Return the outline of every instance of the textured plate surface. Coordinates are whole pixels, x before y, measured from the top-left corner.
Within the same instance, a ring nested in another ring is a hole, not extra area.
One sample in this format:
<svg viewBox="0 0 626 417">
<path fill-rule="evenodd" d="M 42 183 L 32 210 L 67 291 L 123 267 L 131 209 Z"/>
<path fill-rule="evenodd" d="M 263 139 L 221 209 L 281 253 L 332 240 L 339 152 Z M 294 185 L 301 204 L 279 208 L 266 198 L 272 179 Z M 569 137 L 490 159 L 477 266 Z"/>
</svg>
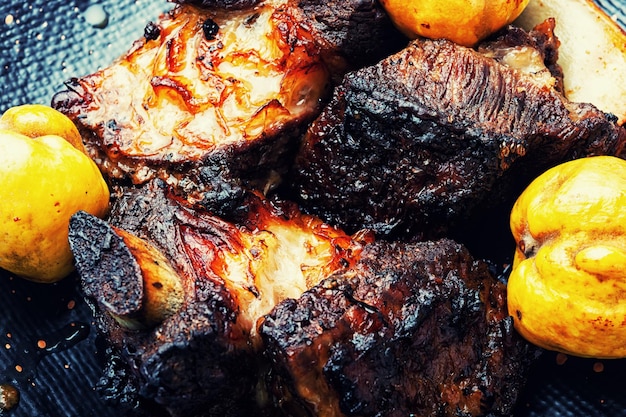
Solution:
<svg viewBox="0 0 626 417">
<path fill-rule="evenodd" d="M 16 387 L 21 395 L 21 402 L 9 415 L 17 417 L 112 417 L 120 414 L 102 403 L 94 391 L 101 372 L 102 348 L 91 325 L 91 313 L 76 290 L 75 276 L 57 284 L 43 285 L 27 282 L 0 271 L 0 384 L 8 383 Z M 92 3 L 88 1 L 39 0 L 14 2 L 0 1 L 0 113 L 11 106 L 26 103 L 49 103 L 53 94 L 61 89 L 65 80 L 90 73 L 110 63 L 130 47 L 134 39 L 142 36 L 144 25 L 172 6 L 164 0 L 104 0 L 99 2 L 108 14 L 108 24 L 103 28 L 92 27 L 85 18 L 85 12 Z M 622 383 L 626 372 L 626 360 L 602 361 L 567 358 L 565 362 L 555 354 L 547 353 L 534 370 L 516 417 L 565 417 L 626 416 L 626 386 Z M 626 28 L 626 0 L 598 0 L 599 5 Z"/>
</svg>

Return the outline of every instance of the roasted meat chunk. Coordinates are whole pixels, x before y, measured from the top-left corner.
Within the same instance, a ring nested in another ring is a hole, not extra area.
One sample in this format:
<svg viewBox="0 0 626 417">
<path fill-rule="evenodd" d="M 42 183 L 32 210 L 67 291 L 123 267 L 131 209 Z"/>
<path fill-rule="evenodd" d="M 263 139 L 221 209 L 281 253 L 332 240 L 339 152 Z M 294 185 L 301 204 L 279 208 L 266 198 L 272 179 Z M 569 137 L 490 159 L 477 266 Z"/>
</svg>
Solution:
<svg viewBox="0 0 626 417">
<path fill-rule="evenodd" d="M 249 410 L 256 409 L 256 387 L 260 371 L 259 356 L 261 345 L 255 322 L 285 298 L 296 298 L 323 279 L 354 264 L 358 258 L 363 244 L 371 239 L 367 232 L 351 237 L 311 216 L 301 215 L 292 204 L 272 203 L 254 194 L 249 195 L 234 215 L 239 219 L 236 223 L 226 222 L 205 211 L 191 208 L 159 179 L 138 188 L 124 188 L 116 198 L 108 222 L 84 213 L 77 213 L 70 222 L 70 242 L 84 291 L 93 306 L 99 328 L 110 346 L 109 378 L 102 383 L 103 392 L 121 404 L 157 404 L 174 416 L 235 415 L 255 415 Z"/>
<path fill-rule="evenodd" d="M 144 39 L 137 40 L 131 50 L 110 66 L 90 75 L 68 81 L 66 90 L 55 95 L 52 105 L 67 115 L 78 125 L 90 154 L 110 179 L 130 180 L 137 185 L 157 177 L 174 186 L 192 204 L 201 203 L 215 211 L 227 209 L 243 195 L 242 189 L 266 190 L 279 182 L 297 146 L 297 140 L 306 126 L 319 113 L 322 104 L 329 96 L 333 75 L 340 78 L 347 69 L 349 61 L 344 52 L 350 42 L 337 42 L 335 32 L 326 37 L 319 29 L 322 23 L 304 13 L 297 2 L 282 0 L 268 0 L 257 4 L 246 2 L 216 2 L 211 9 L 188 4 L 180 5 L 146 28 Z M 381 27 L 390 32 L 394 30 L 378 5 L 379 12 L 372 19 L 360 22 L 360 26 Z M 375 48 L 369 47 L 367 57 L 377 47 L 379 56 L 389 44 L 378 41 Z M 342 10 L 342 16 L 351 14 L 347 8 Z M 360 46 L 369 44 L 361 38 Z"/>
<path fill-rule="evenodd" d="M 449 240 L 411 244 L 376 241 L 368 230 L 350 236 L 312 216 L 301 214 L 293 204 L 250 194 L 233 214 L 234 221 L 225 221 L 204 210 L 191 207 L 159 179 L 145 185 L 119 189 L 108 222 L 79 211 L 71 220 L 69 238 L 83 289 L 95 313 L 97 326 L 109 345 L 107 367 L 99 391 L 111 401 L 140 415 L 209 416 L 291 415 L 296 416 L 398 415 L 419 411 L 427 415 L 451 416 L 460 409 L 465 416 L 505 415 L 514 404 L 535 351 L 514 332 L 506 310 L 505 285 L 493 277 L 485 262 L 475 261 L 464 247 Z"/>
<path fill-rule="evenodd" d="M 289 143 L 300 127 L 317 113 L 320 102 L 329 89 L 329 71 L 319 57 L 318 48 L 290 9 L 278 9 L 281 1 L 273 1 L 253 9 L 232 10 L 204 9 L 188 5 L 177 7 L 161 18 L 143 38 L 137 41 L 129 52 L 105 69 L 67 83 L 68 90 L 54 95 L 53 105 L 77 123 L 89 152 L 110 179 L 128 179 L 137 184 L 159 177 L 173 186 L 192 203 L 205 203 L 216 209 L 240 196 L 239 187 L 249 181 L 261 190 L 273 181 L 273 174 L 285 163 L 280 161 L 289 151 Z"/>
<path fill-rule="evenodd" d="M 177 0 L 174 2 L 181 4 L 192 4 L 206 8 L 221 8 L 227 10 L 235 10 L 249 8 L 261 3 L 262 0 Z"/>
<path fill-rule="evenodd" d="M 374 63 L 388 54 L 396 51 L 407 43 L 407 39 L 395 27 L 379 1 L 375 0 L 349 0 L 339 1 L 309 0 L 288 0 L 288 7 L 297 7 L 304 18 L 304 22 L 314 34 L 314 38 L 321 46 L 323 58 L 332 70 L 331 75 L 335 81 L 340 81 L 344 71 L 348 68 L 353 68 Z M 262 0 L 173 0 L 180 4 L 193 4 L 209 8 L 244 9 L 260 4 Z"/>
<path fill-rule="evenodd" d="M 499 40 L 477 50 L 466 48 L 445 40 L 417 39 L 403 50 L 371 66 L 347 74 L 332 100 L 308 130 L 297 158 L 293 177 L 294 193 L 304 208 L 332 224 L 340 224 L 348 231 L 366 227 L 389 237 L 414 236 L 431 239 L 451 235 L 455 227 L 469 218 L 482 206 L 502 204 L 505 211 L 526 184 L 548 167 L 572 158 L 601 154 L 617 154 L 625 147 L 626 131 L 616 125 L 614 117 L 603 113 L 592 105 L 569 102 L 558 90 L 559 74 L 552 74 L 545 65 L 553 66 L 556 52 L 553 25 L 548 21 L 522 42 L 519 30 L 511 28 L 512 35 L 502 34 Z M 507 222 L 495 226 L 506 231 Z"/>
<path fill-rule="evenodd" d="M 525 377 L 534 350 L 516 334 L 506 311 L 505 286 L 493 277 L 485 263 L 474 260 L 463 246 L 448 240 L 412 244 L 379 242 L 367 246 L 355 267 L 330 277 L 297 299 L 284 301 L 264 319 L 259 331 L 265 343 L 265 353 L 273 364 L 268 384 L 285 414 L 300 416 L 484 416 L 510 416 Z"/>
</svg>

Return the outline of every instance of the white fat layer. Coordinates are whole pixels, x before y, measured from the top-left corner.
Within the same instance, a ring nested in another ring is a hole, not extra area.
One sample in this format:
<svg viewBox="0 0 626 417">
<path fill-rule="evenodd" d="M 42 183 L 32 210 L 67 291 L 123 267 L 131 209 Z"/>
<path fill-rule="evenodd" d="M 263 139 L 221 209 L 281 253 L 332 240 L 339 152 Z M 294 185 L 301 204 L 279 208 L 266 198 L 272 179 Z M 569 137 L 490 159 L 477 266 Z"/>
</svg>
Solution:
<svg viewBox="0 0 626 417">
<path fill-rule="evenodd" d="M 227 284 L 240 298 L 240 319 L 245 328 L 249 328 L 254 340 L 256 333 L 256 323 L 259 318 L 268 313 L 280 302 L 288 298 L 297 299 L 308 289 L 320 282 L 326 274 L 325 266 L 334 257 L 334 249 L 331 241 L 318 237 L 309 230 L 292 225 L 283 224 L 276 222 L 251 236 L 249 242 L 249 250 L 225 254 L 227 269 Z"/>
<path fill-rule="evenodd" d="M 161 32 L 169 39 L 176 39 L 182 44 L 173 48 L 169 41 L 150 41 L 135 49 L 126 57 L 104 71 L 103 84 L 99 90 L 108 100 L 103 97 L 102 103 L 111 102 L 124 111 L 116 112 L 116 123 L 121 126 L 133 126 L 121 141 L 124 154 L 147 156 L 166 152 L 172 155 L 184 155 L 191 159 L 201 156 L 212 146 L 225 146 L 255 139 L 267 129 L 310 112 L 318 103 L 326 82 L 326 71 L 320 66 L 313 66 L 311 72 L 299 68 L 297 73 L 286 71 L 285 64 L 289 51 L 273 17 L 277 7 L 285 1 L 274 1 L 256 9 L 253 19 L 249 10 L 211 17 L 219 24 L 219 34 L 215 41 L 207 42 L 201 33 L 201 20 L 181 24 L 179 20 L 162 22 Z M 271 101 L 283 105 L 283 111 L 276 110 L 265 119 L 265 114 L 258 115 Z M 109 111 L 106 106 L 97 106 L 100 110 L 87 115 L 95 120 L 103 120 L 104 113 Z M 178 54 L 173 69 L 168 58 L 172 53 Z M 201 64 L 202 59 L 210 59 L 215 65 Z"/>
</svg>

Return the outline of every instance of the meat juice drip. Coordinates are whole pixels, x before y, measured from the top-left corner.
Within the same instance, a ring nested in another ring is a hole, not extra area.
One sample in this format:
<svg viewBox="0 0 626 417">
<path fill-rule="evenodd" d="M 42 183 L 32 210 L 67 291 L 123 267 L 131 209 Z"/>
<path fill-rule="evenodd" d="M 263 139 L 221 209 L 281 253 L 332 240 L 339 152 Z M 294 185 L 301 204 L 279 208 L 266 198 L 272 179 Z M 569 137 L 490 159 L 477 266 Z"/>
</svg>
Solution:
<svg viewBox="0 0 626 417">
<path fill-rule="evenodd" d="M 20 396 L 19 390 L 11 384 L 0 384 L 0 415 L 4 415 L 6 413 L 10 411 L 18 405 Z"/>
<path fill-rule="evenodd" d="M 88 323 L 76 322 L 72 322 L 57 331 L 38 341 L 38 345 L 39 351 L 45 354 L 50 354 L 62 351 L 70 348 L 88 337 L 90 330 Z"/>
<path fill-rule="evenodd" d="M 12 371 L 2 373 L 5 375 L 11 375 L 17 380 L 22 379 L 25 374 L 30 374 L 30 372 L 24 372 L 30 370 L 34 370 L 38 364 L 45 356 L 66 350 L 74 346 L 81 341 L 86 339 L 90 332 L 90 328 L 88 324 L 80 322 L 72 322 L 67 325 L 49 334 L 39 338 L 33 343 L 34 347 L 28 347 L 24 348 L 22 356 L 16 360 L 16 363 L 11 366 Z"/>
<path fill-rule="evenodd" d="M 36 341 L 34 349 L 28 348 L 23 350 L 24 355 L 6 369 L 1 374 L 11 380 L 11 382 L 0 383 L 0 416 L 1 416 L 13 409 L 19 404 L 20 395 L 20 391 L 18 387 L 24 383 L 30 382 L 38 364 L 45 356 L 66 350 L 74 346 L 88 337 L 90 330 L 89 324 L 77 321 L 72 322 L 50 334 L 40 338 Z"/>
</svg>

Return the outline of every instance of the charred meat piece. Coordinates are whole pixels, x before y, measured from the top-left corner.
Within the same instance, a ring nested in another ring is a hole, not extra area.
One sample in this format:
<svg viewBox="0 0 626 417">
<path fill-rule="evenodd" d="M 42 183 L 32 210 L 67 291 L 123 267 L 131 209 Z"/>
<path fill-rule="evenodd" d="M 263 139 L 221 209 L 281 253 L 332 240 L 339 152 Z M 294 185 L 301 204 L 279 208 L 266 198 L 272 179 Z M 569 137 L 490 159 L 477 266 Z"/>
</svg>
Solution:
<svg viewBox="0 0 626 417">
<path fill-rule="evenodd" d="M 311 416 L 504 416 L 511 415 L 517 397 L 525 382 L 526 370 L 535 351 L 515 333 L 506 311 L 506 287 L 492 276 L 486 264 L 474 260 L 465 248 L 449 240 L 413 244 L 378 242 L 366 247 L 357 265 L 346 272 L 336 274 L 295 300 L 284 301 L 267 317 L 259 328 L 273 366 L 269 384 L 286 415 Z"/>
<path fill-rule="evenodd" d="M 373 64 L 386 56 L 399 50 L 407 44 L 407 39 L 396 29 L 378 0 L 299 0 L 298 5 L 306 19 L 318 35 L 315 37 L 323 46 L 325 60 L 333 70 L 332 75 L 334 81 L 340 82 L 343 77 L 345 71 Z"/>
<path fill-rule="evenodd" d="M 110 66 L 93 74 L 70 80 L 65 91 L 56 93 L 52 105 L 67 115 L 78 125 L 90 154 L 110 179 L 131 181 L 137 185 L 158 177 L 171 185 L 192 204 L 200 203 L 215 211 L 226 210 L 243 196 L 242 188 L 265 191 L 280 181 L 297 147 L 297 140 L 310 121 L 319 114 L 322 104 L 329 97 L 332 73 L 341 78 L 348 64 L 341 47 L 319 32 L 319 24 L 312 21 L 294 1 L 268 0 L 259 4 L 215 2 L 217 7 L 209 9 L 187 4 L 176 7 L 145 30 L 145 37 L 135 42 L 131 50 Z M 392 28 L 381 11 L 361 26 L 381 20 L 389 32 Z"/>
<path fill-rule="evenodd" d="M 331 101 L 309 129 L 297 158 L 294 179 L 295 195 L 306 210 L 315 213 L 331 224 L 340 224 L 348 231 L 367 227 L 389 237 L 404 235 L 432 238 L 449 236 L 454 227 L 470 217 L 481 204 L 510 204 L 527 183 L 548 167 L 572 158 L 598 154 L 618 154 L 626 142 L 626 131 L 615 124 L 615 118 L 598 110 L 593 105 L 568 102 L 556 88 L 557 79 L 546 70 L 544 59 L 554 63 L 554 35 L 548 22 L 535 29 L 541 32 L 527 36 L 528 44 L 497 42 L 478 51 L 443 40 L 416 40 L 405 49 L 372 66 L 347 74 Z M 506 230 L 506 222 L 496 227 Z M 518 32 L 512 38 L 521 39 Z"/>
<path fill-rule="evenodd" d="M 204 9 L 188 5 L 177 7 L 162 17 L 145 38 L 136 41 L 132 49 L 110 66 L 93 74 L 67 82 L 68 91 L 55 94 L 52 105 L 73 119 L 80 129 L 89 153 L 110 179 L 129 179 L 137 185 L 157 177 L 172 185 L 192 203 L 212 203 L 213 210 L 242 196 L 238 187 L 248 182 L 261 189 L 273 181 L 273 173 L 285 164 L 281 161 L 289 151 L 289 143 L 300 127 L 318 112 L 318 107 L 329 87 L 329 72 L 319 57 L 318 47 L 290 9 L 278 7 L 284 2 L 274 1 L 255 8 L 242 10 Z"/>
<path fill-rule="evenodd" d="M 107 369 L 99 389 L 112 401 L 153 417 L 162 413 L 172 416 L 274 416 L 279 413 L 296 416 L 405 415 L 410 412 L 441 416 L 505 415 L 510 411 L 524 382 L 527 367 L 536 352 L 514 332 L 506 310 L 505 285 L 494 279 L 485 263 L 473 260 L 465 248 L 449 240 L 417 244 L 377 242 L 366 231 L 350 237 L 316 218 L 299 213 L 293 204 L 267 200 L 253 193 L 234 214 L 238 222 L 227 222 L 205 211 L 190 207 L 158 179 L 138 188 L 126 187 L 119 191 L 108 222 L 80 212 L 70 222 L 70 241 L 84 291 L 93 307 L 99 330 L 109 343 Z"/>
<path fill-rule="evenodd" d="M 206 8 L 221 8 L 227 10 L 236 10 L 248 8 L 252 7 L 260 3 L 263 0 L 177 0 L 176 3 L 183 4 L 191 4 L 199 6 Z"/>
<path fill-rule="evenodd" d="M 85 213 L 77 213 L 70 223 L 70 242 L 84 291 L 93 306 L 99 328 L 111 347 L 109 366 L 111 378 L 101 384 L 108 397 L 121 404 L 157 404 L 173 416 L 252 415 L 258 412 L 256 397 L 260 343 L 256 326 L 257 320 L 285 298 L 295 298 L 328 276 L 348 268 L 358 259 L 363 243 L 370 239 L 366 233 L 351 237 L 313 217 L 300 214 L 293 204 L 272 203 L 254 194 L 247 196 L 245 205 L 237 208 L 238 223 L 226 222 L 205 211 L 192 209 L 158 179 L 138 188 L 126 188 L 117 196 L 108 223 Z"/>
</svg>

